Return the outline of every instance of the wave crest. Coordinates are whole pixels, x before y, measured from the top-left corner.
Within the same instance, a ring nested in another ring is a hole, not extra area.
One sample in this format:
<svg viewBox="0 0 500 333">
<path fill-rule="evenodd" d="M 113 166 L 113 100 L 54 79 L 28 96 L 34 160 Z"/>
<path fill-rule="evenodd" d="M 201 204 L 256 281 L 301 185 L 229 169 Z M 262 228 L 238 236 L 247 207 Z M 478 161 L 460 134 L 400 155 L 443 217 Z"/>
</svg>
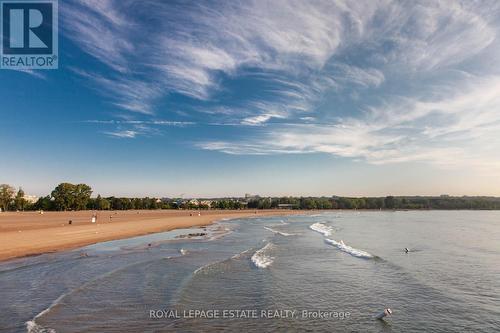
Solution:
<svg viewBox="0 0 500 333">
<path fill-rule="evenodd" d="M 34 320 L 29 320 L 31 321 L 26 322 L 27 332 L 30 333 L 56 333 L 56 331 L 55 330 L 50 328 L 46 328 L 37 324 Z"/>
<path fill-rule="evenodd" d="M 268 255 L 267 252 L 273 248 L 273 244 L 272 243 L 268 243 L 262 248 L 254 253 L 254 254 L 251 258 L 252 262 L 254 263 L 256 267 L 261 268 L 266 268 L 273 264 L 274 258 Z"/>
<path fill-rule="evenodd" d="M 272 232 L 286 237 L 296 235 L 294 234 L 288 233 L 279 231 L 271 228 L 267 227 L 264 226 L 264 230 L 265 229 Z"/>
<path fill-rule="evenodd" d="M 334 231 L 335 230 L 331 227 L 318 222 L 311 225 L 310 224 L 310 229 L 311 229 L 317 232 L 321 233 L 326 236 L 330 236 Z"/>
<path fill-rule="evenodd" d="M 336 241 L 331 239 L 325 239 L 327 242 L 335 246 L 340 250 L 356 257 L 365 258 L 373 258 L 375 257 L 371 254 L 365 251 L 357 249 L 354 248 L 345 244 L 342 240 L 339 242 Z"/>
</svg>

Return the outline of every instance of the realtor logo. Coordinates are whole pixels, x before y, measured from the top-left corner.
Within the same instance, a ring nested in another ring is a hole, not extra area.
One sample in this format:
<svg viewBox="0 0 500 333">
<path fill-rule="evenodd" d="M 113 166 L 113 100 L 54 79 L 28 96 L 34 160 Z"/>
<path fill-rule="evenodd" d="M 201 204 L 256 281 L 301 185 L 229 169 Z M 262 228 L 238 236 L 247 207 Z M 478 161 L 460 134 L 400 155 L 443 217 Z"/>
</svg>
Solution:
<svg viewBox="0 0 500 333">
<path fill-rule="evenodd" d="M 3 69 L 58 69 L 58 5 L 57 0 L 44 0 L 36 1 L 1 1 L 0 5 L 1 31 L 2 43 L 1 41 L 0 66 Z"/>
</svg>

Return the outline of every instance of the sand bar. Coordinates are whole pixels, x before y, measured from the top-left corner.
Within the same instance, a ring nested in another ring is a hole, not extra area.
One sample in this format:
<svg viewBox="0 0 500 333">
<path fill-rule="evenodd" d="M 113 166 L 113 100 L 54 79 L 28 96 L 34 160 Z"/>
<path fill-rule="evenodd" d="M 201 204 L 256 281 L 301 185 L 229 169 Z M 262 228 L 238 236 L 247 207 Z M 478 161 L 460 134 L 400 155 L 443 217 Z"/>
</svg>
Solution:
<svg viewBox="0 0 500 333">
<path fill-rule="evenodd" d="M 42 215 L 37 212 L 8 212 L 0 213 L 0 261 L 21 257 L 72 249 L 100 242 L 113 240 L 189 227 L 207 225 L 224 218 L 254 217 L 258 216 L 304 214 L 300 211 L 276 210 L 240 210 L 236 211 L 220 210 L 201 211 L 200 217 L 197 211 L 173 210 L 131 210 L 129 211 L 97 211 L 97 223 L 91 223 L 91 219 L 94 212 L 90 211 L 66 212 L 46 212 Z"/>
</svg>

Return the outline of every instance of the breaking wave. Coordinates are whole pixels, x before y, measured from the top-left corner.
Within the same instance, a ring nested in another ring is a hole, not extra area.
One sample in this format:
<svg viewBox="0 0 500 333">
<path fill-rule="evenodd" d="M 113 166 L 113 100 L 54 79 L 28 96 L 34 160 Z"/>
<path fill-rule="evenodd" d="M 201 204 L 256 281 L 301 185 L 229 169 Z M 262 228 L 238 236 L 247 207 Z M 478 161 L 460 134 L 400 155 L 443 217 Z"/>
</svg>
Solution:
<svg viewBox="0 0 500 333">
<path fill-rule="evenodd" d="M 279 231 L 268 227 L 263 227 L 267 230 L 280 235 L 287 237 L 288 236 L 292 236 L 296 234 L 293 234 Z"/>
<path fill-rule="evenodd" d="M 311 229 L 317 232 L 321 233 L 326 236 L 330 236 L 334 231 L 334 230 L 332 227 L 324 225 L 324 224 L 318 222 L 311 225 L 310 224 L 310 229 Z"/>
<path fill-rule="evenodd" d="M 50 328 L 46 328 L 36 323 L 36 320 L 41 317 L 48 313 L 56 306 L 61 302 L 63 298 L 67 296 L 70 293 L 65 293 L 60 296 L 54 301 L 52 303 L 49 307 L 45 309 L 38 314 L 31 320 L 28 321 L 24 324 L 26 324 L 27 332 L 30 333 L 56 333 L 56 331 L 55 330 Z"/>
<path fill-rule="evenodd" d="M 254 263 L 256 267 L 261 268 L 266 268 L 273 264 L 274 258 L 269 256 L 267 252 L 273 248 L 273 244 L 272 243 L 268 243 L 262 248 L 254 253 L 254 254 L 251 258 L 252 262 Z"/>
<path fill-rule="evenodd" d="M 32 320 L 27 322 L 26 321 L 27 332 L 30 333 L 56 333 L 56 331 L 54 329 L 46 328 L 37 324 L 36 324 L 34 320 Z"/>
<path fill-rule="evenodd" d="M 373 258 L 375 257 L 371 254 L 365 251 L 357 249 L 354 248 L 345 244 L 342 240 L 339 242 L 336 241 L 331 239 L 325 239 L 326 241 L 327 242 L 333 245 L 342 251 L 352 255 L 356 257 L 365 258 Z"/>
</svg>

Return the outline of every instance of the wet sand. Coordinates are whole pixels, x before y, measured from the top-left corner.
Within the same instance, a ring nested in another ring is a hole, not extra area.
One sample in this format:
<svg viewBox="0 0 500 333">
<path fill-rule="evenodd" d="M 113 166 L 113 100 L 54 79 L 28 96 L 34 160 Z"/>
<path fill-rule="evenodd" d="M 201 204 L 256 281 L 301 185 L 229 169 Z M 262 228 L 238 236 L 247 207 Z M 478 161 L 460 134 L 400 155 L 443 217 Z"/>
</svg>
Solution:
<svg viewBox="0 0 500 333">
<path fill-rule="evenodd" d="M 201 211 L 198 217 L 198 211 L 172 210 L 132 210 L 128 211 L 97 211 L 97 223 L 91 223 L 93 211 L 63 212 L 46 212 L 42 215 L 37 212 L 8 212 L 0 213 L 0 261 L 21 257 L 72 249 L 100 242 L 126 238 L 176 229 L 207 225 L 224 218 L 235 218 L 271 215 L 280 215 L 303 214 L 303 211 L 276 210 L 240 210 L 236 211 L 220 210 Z"/>
</svg>

